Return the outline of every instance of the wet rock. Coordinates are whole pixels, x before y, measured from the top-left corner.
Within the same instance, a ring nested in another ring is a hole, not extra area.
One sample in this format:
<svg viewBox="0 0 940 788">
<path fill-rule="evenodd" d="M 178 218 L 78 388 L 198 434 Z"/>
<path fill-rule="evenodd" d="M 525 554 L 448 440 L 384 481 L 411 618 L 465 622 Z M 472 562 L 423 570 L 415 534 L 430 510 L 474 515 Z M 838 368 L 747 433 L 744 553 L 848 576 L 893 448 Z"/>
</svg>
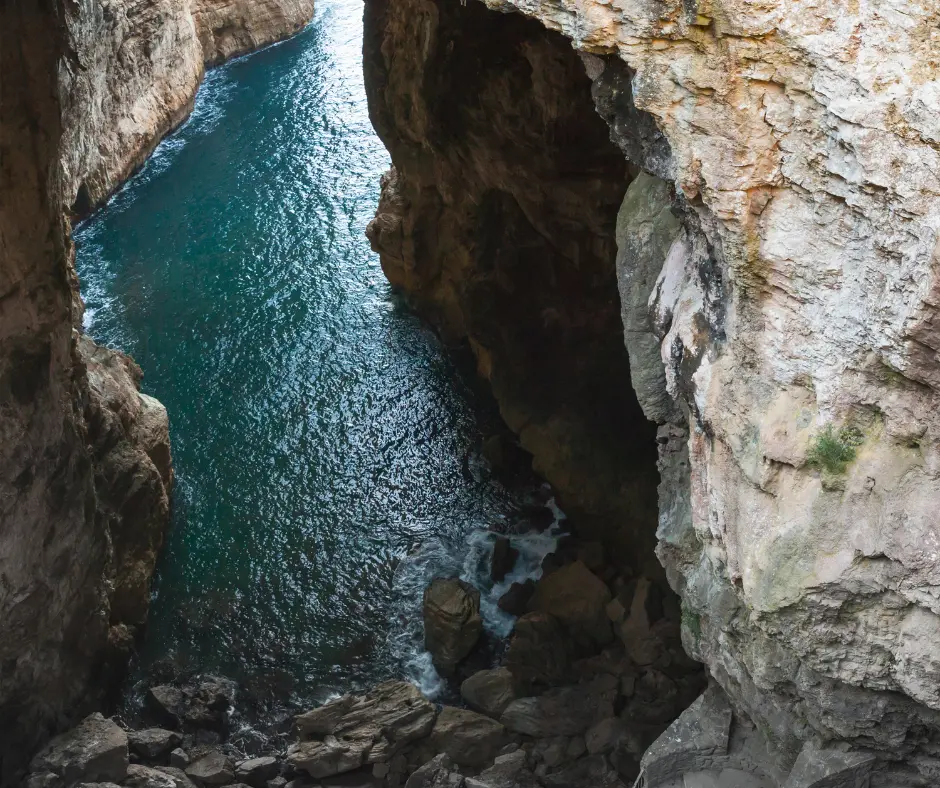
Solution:
<svg viewBox="0 0 940 788">
<path fill-rule="evenodd" d="M 405 788 L 464 788 L 464 777 L 455 771 L 455 766 L 449 757 L 445 754 L 440 754 L 417 769 L 408 779 L 405 784 Z"/>
<path fill-rule="evenodd" d="M 507 741 L 506 731 L 503 725 L 488 717 L 473 711 L 446 706 L 439 713 L 430 737 L 431 746 L 436 750 L 449 756 L 457 765 L 472 768 L 481 768 L 491 763 Z"/>
<path fill-rule="evenodd" d="M 145 699 L 146 707 L 162 722 L 173 727 L 179 727 L 182 718 L 185 698 L 181 689 L 171 685 L 159 685 L 148 689 Z"/>
<path fill-rule="evenodd" d="M 509 670 L 503 667 L 480 671 L 467 678 L 461 685 L 460 693 L 465 702 L 473 709 L 494 718 L 498 719 L 509 703 L 516 698 L 513 677 Z"/>
<path fill-rule="evenodd" d="M 535 591 L 536 584 L 534 580 L 530 578 L 521 583 L 517 582 L 513 582 L 510 587 L 500 598 L 498 602 L 498 607 L 511 615 L 520 616 L 525 613 L 529 602 Z"/>
<path fill-rule="evenodd" d="M 155 760 L 161 758 L 179 745 L 182 741 L 182 736 L 176 732 L 159 728 L 149 728 L 141 730 L 128 732 L 128 739 L 131 750 L 143 758 L 150 760 Z"/>
<path fill-rule="evenodd" d="M 582 561 L 578 560 L 559 569 L 540 580 L 527 608 L 532 612 L 549 613 L 561 622 L 569 632 L 588 639 L 595 644 L 604 645 L 610 642 L 612 635 L 606 612 L 607 605 L 611 598 L 609 588 Z"/>
<path fill-rule="evenodd" d="M 86 718 L 76 727 L 54 738 L 33 758 L 30 767 L 32 772 L 56 774 L 66 785 L 81 782 L 121 782 L 127 774 L 129 761 L 127 735 L 119 726 L 99 713 L 95 713 Z"/>
<path fill-rule="evenodd" d="M 169 759 L 170 766 L 183 769 L 190 764 L 191 760 L 188 754 L 182 748 L 176 748 L 170 752 Z"/>
<path fill-rule="evenodd" d="M 506 537 L 502 536 L 498 536 L 495 541 L 491 563 L 491 579 L 495 582 L 502 582 L 508 573 L 512 571 L 519 555 L 519 551 L 511 545 L 510 540 Z"/>
<path fill-rule="evenodd" d="M 482 619 L 480 615 L 480 595 L 478 590 L 458 579 L 446 579 L 436 578 L 424 592 L 423 613 L 425 632 L 425 646 L 431 654 L 436 668 L 442 675 L 449 676 L 453 674 L 457 664 L 468 655 L 476 644 L 482 632 Z"/>
<path fill-rule="evenodd" d="M 229 679 L 212 676 L 205 676 L 193 687 L 187 689 L 184 716 L 185 722 L 194 726 L 217 730 L 223 730 L 227 727 L 229 711 L 234 705 L 236 689 L 235 683 Z"/>
<path fill-rule="evenodd" d="M 255 788 L 265 788 L 267 781 L 278 776 L 280 769 L 280 765 L 277 759 L 271 756 L 265 756 L 242 761 L 236 765 L 235 774 L 235 779 Z"/>
<path fill-rule="evenodd" d="M 187 777 L 199 785 L 204 786 L 225 785 L 234 781 L 234 770 L 232 761 L 219 751 L 215 750 L 209 752 L 193 762 L 184 770 Z"/>
<path fill-rule="evenodd" d="M 310 712 L 298 716 L 296 720 L 301 741 L 291 746 L 286 759 L 295 768 L 306 772 L 317 779 L 357 769 L 365 765 L 387 761 L 409 743 L 427 736 L 433 727 L 436 716 L 434 707 L 410 682 L 390 681 L 379 685 L 364 696 L 347 695 Z"/>
<path fill-rule="evenodd" d="M 523 684 L 557 684 L 566 681 L 569 677 L 572 652 L 571 641 L 555 617 L 545 613 L 529 613 L 516 620 L 505 662 L 514 679 Z"/>
<path fill-rule="evenodd" d="M 614 716 L 614 701 L 616 693 L 594 682 L 552 689 L 539 696 L 518 699 L 509 704 L 500 719 L 507 729 L 514 732 L 538 738 L 557 736 L 572 736 L 582 734 L 598 722 Z"/>
</svg>

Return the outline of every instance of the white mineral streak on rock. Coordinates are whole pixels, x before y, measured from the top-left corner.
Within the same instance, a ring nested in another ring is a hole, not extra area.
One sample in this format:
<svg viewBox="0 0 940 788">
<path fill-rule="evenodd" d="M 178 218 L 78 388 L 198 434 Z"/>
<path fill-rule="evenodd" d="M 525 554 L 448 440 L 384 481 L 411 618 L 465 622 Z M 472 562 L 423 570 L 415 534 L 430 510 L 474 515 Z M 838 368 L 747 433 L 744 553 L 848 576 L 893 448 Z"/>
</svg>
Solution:
<svg viewBox="0 0 940 788">
<path fill-rule="evenodd" d="M 898 690 L 931 709 L 940 710 L 940 516 L 940 253 L 940 5 L 934 0 L 835 3 L 717 0 L 649 2 L 645 0 L 483 0 L 493 10 L 519 10 L 569 37 L 576 48 L 596 54 L 618 54 L 634 71 L 635 104 L 653 116 L 671 144 L 678 190 L 698 214 L 702 235 L 684 266 L 671 253 L 651 304 L 662 325 L 669 389 L 689 406 L 692 524 L 702 547 L 685 556 L 685 604 L 703 622 L 694 647 L 737 702 L 793 748 L 815 730 L 835 739 L 870 735 L 876 748 L 902 747 L 903 731 L 918 718 L 938 723 L 925 709 L 856 689 Z M 846 473 L 833 481 L 805 463 L 809 446 L 822 424 L 856 424 L 864 439 Z M 706 247 L 718 264 L 705 275 L 695 259 Z M 854 707 L 831 708 L 838 693 Z M 721 298 L 701 297 L 712 284 Z M 900 714 L 888 725 L 888 708 Z"/>
</svg>

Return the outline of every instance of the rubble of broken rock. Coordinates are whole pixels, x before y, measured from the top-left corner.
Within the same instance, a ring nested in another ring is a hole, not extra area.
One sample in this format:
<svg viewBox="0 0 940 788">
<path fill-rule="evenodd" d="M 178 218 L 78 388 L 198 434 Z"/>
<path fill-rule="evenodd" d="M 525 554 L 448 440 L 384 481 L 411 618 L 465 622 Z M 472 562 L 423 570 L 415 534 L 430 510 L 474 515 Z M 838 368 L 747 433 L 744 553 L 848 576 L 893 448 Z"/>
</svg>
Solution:
<svg viewBox="0 0 940 788">
<path fill-rule="evenodd" d="M 470 673 L 468 657 L 480 635 L 479 593 L 462 581 L 436 579 L 426 593 L 423 613 L 431 656 L 452 676 L 454 705 L 437 706 L 406 681 L 387 681 L 360 695 L 345 695 L 296 717 L 290 745 L 245 753 L 230 734 L 237 687 L 228 679 L 205 676 L 184 686 L 151 686 L 144 701 L 153 726 L 130 731 L 96 713 L 50 743 L 32 760 L 28 788 L 122 785 L 137 788 L 202 788 L 231 785 L 257 788 L 370 787 L 381 788 L 486 788 L 632 785 L 640 773 L 642 754 L 703 691 L 706 679 L 700 666 L 686 657 L 680 642 L 680 611 L 661 581 L 635 577 L 602 565 L 594 545 L 563 548 L 545 561 L 543 577 L 531 585 L 500 664 Z"/>
</svg>

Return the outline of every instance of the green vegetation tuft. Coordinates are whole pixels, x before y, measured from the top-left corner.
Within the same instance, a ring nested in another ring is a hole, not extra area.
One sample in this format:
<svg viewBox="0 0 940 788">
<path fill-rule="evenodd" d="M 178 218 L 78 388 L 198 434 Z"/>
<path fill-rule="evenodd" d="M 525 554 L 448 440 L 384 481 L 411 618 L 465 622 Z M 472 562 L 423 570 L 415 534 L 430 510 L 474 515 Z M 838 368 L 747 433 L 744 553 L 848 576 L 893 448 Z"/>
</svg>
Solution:
<svg viewBox="0 0 940 788">
<path fill-rule="evenodd" d="M 841 474 L 845 472 L 849 463 L 855 459 L 857 452 L 857 447 L 862 443 L 863 437 L 860 431 L 853 427 L 843 427 L 836 431 L 832 424 L 828 424 L 815 438 L 807 458 L 807 463 L 831 474 Z"/>
</svg>

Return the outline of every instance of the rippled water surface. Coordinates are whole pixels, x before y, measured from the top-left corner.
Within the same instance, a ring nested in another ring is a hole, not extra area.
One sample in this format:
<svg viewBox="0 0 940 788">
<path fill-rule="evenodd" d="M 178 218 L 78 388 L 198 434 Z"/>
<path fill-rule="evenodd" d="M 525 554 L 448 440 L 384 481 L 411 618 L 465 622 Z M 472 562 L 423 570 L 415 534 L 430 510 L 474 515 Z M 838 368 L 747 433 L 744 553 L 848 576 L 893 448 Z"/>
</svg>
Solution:
<svg viewBox="0 0 940 788">
<path fill-rule="evenodd" d="M 479 458 L 480 433 L 496 414 L 427 328 L 396 301 L 363 234 L 377 202 L 379 176 L 389 159 L 369 123 L 361 74 L 361 1 L 320 0 L 315 22 L 296 38 L 210 72 L 189 123 L 163 143 L 144 170 L 76 233 L 87 328 L 95 338 L 131 353 L 145 371 L 144 388 L 168 407 L 177 475 L 173 528 L 159 568 L 151 620 L 135 673 L 140 682 L 202 669 L 233 675 L 256 697 L 289 697 L 301 702 L 398 673 L 429 680 L 420 652 L 419 599 L 430 574 L 455 572 L 480 578 L 489 540 L 479 529 L 515 520 L 526 490 L 510 491 L 494 481 Z M 542 538 L 522 543 L 531 568 L 548 546 Z M 497 591 L 482 585 L 491 627 L 503 627 L 493 606 Z"/>
</svg>

